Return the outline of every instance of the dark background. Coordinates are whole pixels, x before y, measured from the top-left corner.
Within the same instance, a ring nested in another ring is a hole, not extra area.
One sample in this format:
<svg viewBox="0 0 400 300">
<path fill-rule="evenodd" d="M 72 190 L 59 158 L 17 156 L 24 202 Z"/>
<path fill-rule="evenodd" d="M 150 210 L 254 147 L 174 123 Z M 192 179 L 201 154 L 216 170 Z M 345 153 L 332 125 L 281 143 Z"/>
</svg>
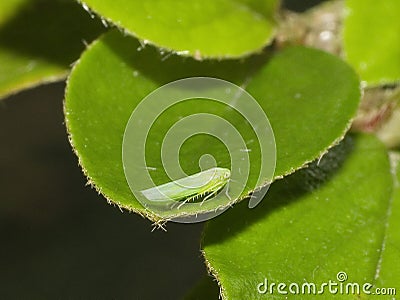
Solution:
<svg viewBox="0 0 400 300">
<path fill-rule="evenodd" d="M 152 223 L 136 214 L 121 211 L 116 207 L 109 205 L 106 200 L 93 189 L 89 187 L 68 141 L 63 118 L 63 103 L 64 84 L 58 83 L 25 91 L 0 102 L 0 299 L 179 299 L 206 273 L 200 250 L 200 236 L 203 224 L 182 224 L 168 223 L 166 232 L 159 230 L 152 231 Z"/>
</svg>

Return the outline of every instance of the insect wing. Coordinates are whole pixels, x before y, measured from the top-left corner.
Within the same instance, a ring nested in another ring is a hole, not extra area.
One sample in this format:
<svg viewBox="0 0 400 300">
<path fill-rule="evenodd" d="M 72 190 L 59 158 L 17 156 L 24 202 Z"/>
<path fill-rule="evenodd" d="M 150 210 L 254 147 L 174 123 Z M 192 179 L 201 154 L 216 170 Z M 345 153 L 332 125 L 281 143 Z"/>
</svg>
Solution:
<svg viewBox="0 0 400 300">
<path fill-rule="evenodd" d="M 223 185 L 225 185 L 228 179 L 224 179 L 223 175 L 231 172 L 227 169 L 221 168 L 213 168 L 182 178 L 175 181 L 141 191 L 141 192 L 149 201 L 162 201 L 173 200 L 177 201 L 200 194 L 203 194 L 209 192 L 214 192 L 215 187 L 218 187 L 218 191 Z"/>
</svg>

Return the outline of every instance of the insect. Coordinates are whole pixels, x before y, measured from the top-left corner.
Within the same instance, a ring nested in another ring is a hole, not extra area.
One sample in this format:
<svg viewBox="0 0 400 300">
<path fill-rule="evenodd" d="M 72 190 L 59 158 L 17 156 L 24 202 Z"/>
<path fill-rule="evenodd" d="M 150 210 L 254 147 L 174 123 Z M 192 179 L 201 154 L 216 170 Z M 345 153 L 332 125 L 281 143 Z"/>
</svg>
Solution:
<svg viewBox="0 0 400 300">
<path fill-rule="evenodd" d="M 216 195 L 229 181 L 231 174 L 230 169 L 216 167 L 179 179 L 174 181 L 141 191 L 141 192 L 149 201 L 163 201 L 168 200 L 183 201 L 178 207 L 178 210 L 185 202 L 193 201 L 201 197 L 205 196 L 203 199 L 201 204 L 206 200 Z"/>
</svg>

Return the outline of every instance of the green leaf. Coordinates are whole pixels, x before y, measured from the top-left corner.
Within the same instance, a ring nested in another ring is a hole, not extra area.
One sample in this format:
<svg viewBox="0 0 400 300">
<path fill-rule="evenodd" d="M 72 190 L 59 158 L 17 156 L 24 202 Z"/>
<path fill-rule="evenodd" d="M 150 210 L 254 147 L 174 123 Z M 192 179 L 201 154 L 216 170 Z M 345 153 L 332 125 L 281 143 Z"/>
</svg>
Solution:
<svg viewBox="0 0 400 300">
<path fill-rule="evenodd" d="M 22 89 L 30 87 L 46 82 L 55 81 L 65 77 L 68 73 L 70 66 L 84 49 L 84 41 L 91 42 L 103 29 L 99 20 L 92 20 L 88 14 L 82 10 L 78 4 L 71 0 L 8 0 L 1 1 L 0 8 L 0 98 L 16 92 Z"/>
<path fill-rule="evenodd" d="M 316 284 L 319 291 L 319 285 L 330 280 L 339 283 L 336 273 L 345 272 L 349 278 L 344 283 L 357 283 L 362 285 L 367 282 L 379 287 L 381 283 L 399 288 L 399 281 L 394 278 L 390 281 L 391 272 L 399 272 L 398 220 L 394 220 L 398 213 L 397 205 L 391 204 L 392 190 L 392 178 L 386 149 L 375 137 L 367 135 L 347 137 L 341 144 L 330 151 L 317 163 L 273 184 L 261 205 L 252 210 L 241 203 L 220 217 L 207 223 L 202 244 L 208 266 L 220 283 L 224 299 L 265 299 L 273 296 L 277 298 L 289 295 L 279 295 L 275 286 L 274 295 L 257 293 L 257 285 L 267 279 L 270 285 L 274 283 L 296 283 L 300 286 L 306 282 Z M 388 224 L 387 211 L 397 209 Z M 389 281 L 375 280 L 380 268 L 381 275 Z M 331 295 L 326 288 L 324 294 L 325 299 Z M 387 234 L 386 225 L 389 231 L 393 236 Z M 381 263 L 382 249 L 384 259 Z M 350 297 L 344 294 L 345 300 Z"/>
<path fill-rule="evenodd" d="M 274 17 L 279 1 L 275 0 L 238 0 L 234 1 L 228 0 L 196 0 L 192 1 L 174 0 L 134 0 L 118 0 L 114 1 L 102 0 L 84 0 L 84 8 L 89 8 L 102 16 L 127 32 L 142 40 L 144 44 L 150 43 L 165 49 L 175 51 L 182 55 L 190 55 L 199 59 L 204 58 L 226 58 L 243 56 L 260 50 L 272 40 L 274 33 Z"/>
<path fill-rule="evenodd" d="M 7 0 L 9 1 L 4 1 L 1 3 L 0 18 L 0 25 L 3 25 L 7 19 L 11 16 L 23 6 L 24 2 L 27 2 L 27 0 Z"/>
<path fill-rule="evenodd" d="M 392 157 L 392 166 L 394 181 L 394 192 L 387 214 L 387 218 L 388 218 L 385 238 L 382 248 L 382 254 L 378 266 L 378 270 L 376 275 L 377 285 L 383 287 L 395 287 L 399 292 L 400 284 L 400 230 L 400 163 L 399 165 L 400 158 L 400 153 L 395 153 Z"/>
<path fill-rule="evenodd" d="M 346 17 L 344 23 L 344 50 L 346 59 L 358 72 L 363 80 L 369 85 L 376 85 L 396 82 L 400 82 L 400 41 L 399 37 L 400 27 L 400 1 L 394 0 L 381 1 L 377 2 L 372 0 L 346 0 Z"/>
<path fill-rule="evenodd" d="M 116 30 L 105 35 L 89 47 L 71 73 L 66 91 L 65 113 L 70 139 L 82 166 L 91 183 L 111 201 L 123 207 L 146 215 L 153 220 L 158 218 L 148 211 L 133 197 L 126 182 L 122 164 L 122 143 L 125 127 L 132 112 L 145 96 L 162 85 L 177 79 L 193 76 L 210 76 L 224 79 L 246 87 L 267 114 L 274 130 L 277 152 L 275 179 L 290 173 L 322 155 L 330 147 L 341 139 L 357 109 L 360 95 L 356 75 L 346 64 L 336 57 L 318 50 L 299 47 L 288 48 L 267 61 L 268 55 L 251 57 L 244 61 L 202 62 L 176 55 L 163 59 L 156 49 L 148 48 L 137 52 L 139 43 L 132 38 L 124 37 Z M 234 125 L 252 150 L 249 154 L 251 165 L 248 187 L 243 191 L 241 198 L 253 190 L 251 186 L 256 184 L 261 158 L 258 144 L 251 127 L 234 110 L 213 102 L 191 100 L 186 104 L 167 111 L 154 123 L 146 144 L 146 164 L 157 169 L 150 172 L 157 185 L 170 181 L 164 171 L 160 155 L 164 136 L 172 125 L 185 116 L 201 112 L 209 112 L 220 116 Z M 179 157 L 183 169 L 189 174 L 199 172 L 198 159 L 205 153 L 213 155 L 219 167 L 230 168 L 230 159 L 225 146 L 212 137 L 197 135 L 183 144 Z M 175 216 L 180 213 L 191 214 L 214 210 L 215 206 L 212 201 L 206 201 L 200 210 L 172 210 L 165 218 Z M 225 206 L 236 200 L 232 198 Z"/>
</svg>

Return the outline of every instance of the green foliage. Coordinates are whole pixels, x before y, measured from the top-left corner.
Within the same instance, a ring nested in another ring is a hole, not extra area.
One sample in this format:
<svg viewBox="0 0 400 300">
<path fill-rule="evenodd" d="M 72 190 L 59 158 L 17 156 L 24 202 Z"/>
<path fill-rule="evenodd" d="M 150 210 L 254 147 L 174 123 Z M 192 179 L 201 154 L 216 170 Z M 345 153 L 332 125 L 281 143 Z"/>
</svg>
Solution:
<svg viewBox="0 0 400 300">
<path fill-rule="evenodd" d="M 191 55 L 199 59 L 213 57 L 224 58 L 244 56 L 259 50 L 272 40 L 274 31 L 274 16 L 278 1 L 274 0 L 259 1 L 255 0 L 241 0 L 237 1 L 223 0 L 194 0 L 190 1 L 178 0 L 136 0 L 132 1 L 120 0 L 113 1 L 101 0 L 86 0 L 84 5 L 143 41 L 144 44 L 150 43 L 162 48 L 176 52 L 182 55 Z"/>
<path fill-rule="evenodd" d="M 397 165 L 398 153 L 390 161 L 387 150 L 374 136 L 362 134 L 349 135 L 343 140 L 357 112 L 361 96 L 359 78 L 370 86 L 400 83 L 400 1 L 345 0 L 346 15 L 343 21 L 343 49 L 345 61 L 324 51 L 298 46 L 279 48 L 272 44 L 280 19 L 279 0 L 209 0 L 177 1 L 86 0 L 81 6 L 71 0 L 8 0 L 0 3 L 0 98 L 25 88 L 65 77 L 81 53 L 69 77 L 66 91 L 65 116 L 71 143 L 90 182 L 111 202 L 145 216 L 153 221 L 164 221 L 180 214 L 195 215 L 217 209 L 211 200 L 199 208 L 172 209 L 160 216 L 143 207 L 134 197 L 126 181 L 122 161 L 122 146 L 125 127 L 132 112 L 144 97 L 159 87 L 174 80 L 195 76 L 206 76 L 224 79 L 241 86 L 253 96 L 268 116 L 275 135 L 277 155 L 274 182 L 262 203 L 255 209 L 247 209 L 247 200 L 237 204 L 222 215 L 208 222 L 202 245 L 208 268 L 218 281 L 224 299 L 256 299 L 269 296 L 257 293 L 257 285 L 266 278 L 271 282 L 313 282 L 317 284 L 335 279 L 337 272 L 347 272 L 349 282 L 370 282 L 376 287 L 400 287 L 399 258 L 400 169 Z M 184 105 L 178 105 L 155 122 L 146 142 L 146 159 L 153 168 L 152 178 L 158 185 L 169 181 L 160 157 L 161 147 L 166 132 L 177 121 L 190 114 L 206 112 L 219 116 L 235 125 L 248 146 L 251 164 L 258 167 L 261 163 L 259 146 L 251 144 L 255 137 L 250 127 L 237 112 L 208 100 L 191 99 Z M 213 155 L 219 167 L 230 168 L 227 150 L 215 139 L 201 135 L 192 137 L 182 145 L 179 158 L 183 169 L 190 174 L 199 172 L 198 160 L 205 153 Z M 204 278 L 188 297 L 192 299 L 210 297 L 217 293 L 216 285 Z M 231 206 L 254 191 L 250 184 L 238 198 L 225 200 L 223 207 Z M 117 27 L 110 30 L 85 49 L 83 41 L 95 39 L 105 29 L 101 23 Z M 257 168 L 250 170 L 249 181 L 259 188 L 270 182 L 257 182 Z M 302 28 L 292 36 L 302 36 Z M 310 24 L 319 25 L 317 16 Z"/>
<path fill-rule="evenodd" d="M 400 25 L 400 2 L 396 0 L 387 0 L 378 3 L 372 0 L 346 0 L 346 16 L 344 26 L 344 50 L 346 59 L 358 72 L 363 80 L 369 85 L 377 85 L 387 83 L 400 82 L 400 43 L 399 39 Z"/>
<path fill-rule="evenodd" d="M 0 98 L 25 88 L 31 87 L 46 82 L 51 82 L 65 78 L 68 74 L 70 66 L 79 56 L 85 47 L 84 42 L 90 43 L 104 28 L 98 20 L 92 20 L 89 15 L 85 12 L 72 0 L 57 0 L 53 1 L 45 0 L 8 0 L 0 2 Z"/>
<path fill-rule="evenodd" d="M 244 205 L 238 205 L 218 218 L 209 222 L 204 234 L 203 247 L 205 256 L 213 274 L 220 281 L 225 299 L 261 299 L 267 296 L 257 293 L 257 284 L 267 278 L 270 283 L 312 282 L 318 285 L 336 279 L 337 272 L 347 272 L 348 282 L 364 283 L 368 282 L 379 287 L 389 287 L 396 284 L 389 274 L 395 274 L 400 267 L 398 257 L 398 249 L 386 248 L 385 244 L 393 245 L 390 233 L 398 236 L 393 214 L 389 219 L 388 212 L 395 208 L 399 199 L 393 199 L 392 179 L 388 155 L 383 145 L 373 136 L 350 136 L 321 159 L 319 163 L 315 163 L 308 168 L 289 176 L 273 185 L 263 202 L 255 210 L 250 210 Z M 329 292 L 325 290 L 325 297 L 329 297 Z M 275 297 L 279 295 L 275 289 Z"/>
<path fill-rule="evenodd" d="M 381 259 L 379 263 L 379 270 L 377 278 L 377 285 L 382 286 L 390 287 L 390 286 L 398 288 L 400 280 L 399 252 L 400 238 L 400 230 L 399 232 L 400 224 L 400 176 L 399 153 L 392 153 L 392 169 L 394 181 L 394 191 L 389 204 L 386 217 L 387 218 L 386 225 L 386 229 L 383 247 L 382 248 Z"/>
</svg>

